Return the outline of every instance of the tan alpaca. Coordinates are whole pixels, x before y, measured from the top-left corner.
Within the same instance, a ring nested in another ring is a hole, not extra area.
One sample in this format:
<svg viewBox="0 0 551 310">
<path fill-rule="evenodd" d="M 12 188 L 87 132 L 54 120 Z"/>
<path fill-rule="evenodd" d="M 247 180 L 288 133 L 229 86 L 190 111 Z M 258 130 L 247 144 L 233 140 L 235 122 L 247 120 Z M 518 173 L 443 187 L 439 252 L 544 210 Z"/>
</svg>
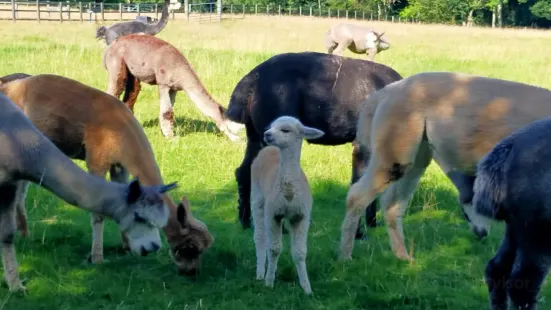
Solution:
<svg viewBox="0 0 551 310">
<path fill-rule="evenodd" d="M 168 185 L 156 185 L 143 187 L 137 179 L 128 185 L 109 182 L 85 172 L 66 156 L 34 126 L 8 97 L 0 94 L 0 167 L 0 239 L 2 243 L 2 263 L 9 291 L 26 291 L 18 276 L 14 239 L 16 230 L 15 215 L 15 207 L 19 188 L 26 182 L 36 183 L 70 204 L 91 212 L 112 218 L 119 224 L 120 230 L 128 236 L 130 249 L 134 253 L 142 255 L 160 250 L 162 244 L 158 230 L 168 222 L 169 210 L 162 200 L 162 194 L 175 187 L 175 183 Z"/>
<path fill-rule="evenodd" d="M 317 129 L 304 126 L 297 118 L 287 116 L 283 116 L 276 119 L 264 133 L 264 141 L 269 145 L 262 149 L 254 160 L 251 167 L 251 205 L 254 227 L 254 238 L 257 259 L 256 276 L 258 280 L 265 279 L 266 286 L 273 287 L 277 265 L 282 246 L 282 220 L 286 219 L 290 222 L 291 244 L 292 256 L 296 266 L 300 284 L 306 294 L 311 294 L 311 288 L 306 269 L 307 240 L 312 204 L 312 196 L 308 181 L 300 165 L 301 148 L 303 139 L 315 139 L 320 137 L 325 133 Z M 267 270 L 265 274 L 266 256 L 268 260 Z"/>
<path fill-rule="evenodd" d="M 460 191 L 463 212 L 475 234 L 484 237 L 489 229 L 490 222 L 472 211 L 472 190 L 477 162 L 498 142 L 513 131 L 534 121 L 551 115 L 551 91 L 543 88 L 505 80 L 445 72 L 424 72 L 392 83 L 368 97 L 359 118 L 357 136 L 358 143 L 371 152 L 371 158 L 361 178 L 349 190 L 346 202 L 347 210 L 341 229 L 341 259 L 351 259 L 355 232 L 362 209 L 381 194 L 381 207 L 383 211 L 392 249 L 398 258 L 411 259 L 405 247 L 402 220 L 409 201 L 428 165 L 434 160 Z M 378 105 L 372 118 L 369 106 Z"/>
<path fill-rule="evenodd" d="M 140 82 L 158 86 L 160 100 L 159 123 L 162 134 L 166 137 L 173 137 L 175 121 L 173 109 L 178 91 L 184 91 L 190 99 L 202 113 L 213 120 L 218 128 L 222 132 L 233 142 L 241 139 L 235 134 L 245 126 L 231 121 L 225 117 L 226 109 L 214 100 L 205 88 L 197 75 L 187 60 L 179 50 L 164 40 L 148 35 L 129 34 L 116 39 L 104 52 L 104 65 L 109 74 L 107 92 L 118 99 L 124 90 L 123 101 L 132 112 L 141 87 Z"/>
<path fill-rule="evenodd" d="M 390 48 L 390 44 L 384 37 L 384 32 L 381 33 L 377 32 L 373 29 L 359 26 L 353 24 L 339 23 L 326 32 L 324 39 L 326 50 L 327 48 L 329 54 L 333 54 L 341 56 L 343 55 L 344 49 L 348 48 L 352 52 L 358 54 L 362 54 L 366 53 L 369 61 L 374 61 L 376 54 L 381 52 Z"/>
<path fill-rule="evenodd" d="M 0 91 L 12 99 L 23 111 L 39 130 L 70 158 L 84 160 L 90 173 L 102 178 L 109 172 L 112 181 L 127 182 L 129 173 L 147 185 L 162 184 L 163 180 L 151 147 L 142 127 L 129 110 L 117 99 L 101 91 L 71 79 L 55 75 L 44 74 L 13 81 L 0 87 Z M 169 195 L 165 193 L 163 197 L 171 212 L 167 225 L 163 228 L 170 246 L 174 262 L 183 273 L 195 273 L 199 267 L 202 253 L 211 246 L 214 240 L 206 225 L 193 217 L 186 198 L 177 206 Z M 103 216 L 94 214 L 92 218 L 92 227 L 93 239 L 90 260 L 94 263 L 103 262 Z M 24 191 L 19 202 L 19 213 L 20 229 L 25 233 L 26 225 L 24 207 Z M 123 243 L 127 247 L 124 234 Z"/>
</svg>

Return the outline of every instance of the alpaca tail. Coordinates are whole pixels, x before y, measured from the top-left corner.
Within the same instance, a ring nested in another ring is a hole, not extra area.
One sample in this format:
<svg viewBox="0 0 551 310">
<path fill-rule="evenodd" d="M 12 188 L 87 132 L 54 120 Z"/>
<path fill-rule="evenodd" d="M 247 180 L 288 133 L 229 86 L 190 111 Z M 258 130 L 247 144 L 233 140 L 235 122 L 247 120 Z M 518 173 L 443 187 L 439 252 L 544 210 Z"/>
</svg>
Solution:
<svg viewBox="0 0 551 310">
<path fill-rule="evenodd" d="M 473 188 L 474 195 L 472 201 L 475 212 L 483 216 L 501 221 L 501 216 L 498 215 L 503 209 L 507 193 L 507 179 L 505 176 L 505 166 L 508 162 L 513 145 L 512 141 L 508 140 L 504 140 L 497 144 L 479 163 L 477 168 L 476 177 Z"/>
<path fill-rule="evenodd" d="M 253 99 L 254 93 L 254 89 L 256 85 L 257 75 L 256 70 L 253 69 L 252 71 L 242 78 L 236 86 L 231 96 L 229 105 L 225 113 L 225 117 L 230 120 L 238 123 L 245 124 L 250 118 L 250 106 Z"/>
</svg>

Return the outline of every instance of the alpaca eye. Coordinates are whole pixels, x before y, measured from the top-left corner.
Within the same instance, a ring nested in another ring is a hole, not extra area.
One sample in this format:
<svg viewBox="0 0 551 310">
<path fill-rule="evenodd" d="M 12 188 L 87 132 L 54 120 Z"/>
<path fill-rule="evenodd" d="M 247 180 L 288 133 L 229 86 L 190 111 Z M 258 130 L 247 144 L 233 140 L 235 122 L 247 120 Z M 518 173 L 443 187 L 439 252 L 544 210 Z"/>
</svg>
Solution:
<svg viewBox="0 0 551 310">
<path fill-rule="evenodd" d="M 282 129 L 281 131 L 284 133 L 289 133 L 289 130 L 287 129 Z"/>
</svg>

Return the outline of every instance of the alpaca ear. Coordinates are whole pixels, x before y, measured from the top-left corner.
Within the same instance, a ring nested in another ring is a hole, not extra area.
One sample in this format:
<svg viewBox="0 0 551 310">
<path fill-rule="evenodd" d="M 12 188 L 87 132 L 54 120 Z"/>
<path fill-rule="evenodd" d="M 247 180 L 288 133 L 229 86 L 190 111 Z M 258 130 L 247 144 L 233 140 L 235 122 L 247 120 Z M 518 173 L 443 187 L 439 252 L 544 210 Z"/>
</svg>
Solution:
<svg viewBox="0 0 551 310">
<path fill-rule="evenodd" d="M 186 196 L 183 196 L 177 209 L 177 218 L 183 228 L 187 225 L 188 215 L 189 211 L 190 213 L 190 203 Z"/>
<path fill-rule="evenodd" d="M 315 128 L 304 126 L 301 129 L 302 136 L 307 140 L 311 140 L 316 139 L 324 135 L 324 132 Z"/>
<path fill-rule="evenodd" d="M 167 185 L 162 185 L 158 187 L 158 192 L 162 194 L 168 191 L 177 187 L 177 182 L 174 182 Z"/>
<path fill-rule="evenodd" d="M 136 202 L 139 199 L 143 192 L 143 190 L 138 179 L 136 178 L 129 184 L 128 191 L 127 202 L 131 204 Z"/>
</svg>

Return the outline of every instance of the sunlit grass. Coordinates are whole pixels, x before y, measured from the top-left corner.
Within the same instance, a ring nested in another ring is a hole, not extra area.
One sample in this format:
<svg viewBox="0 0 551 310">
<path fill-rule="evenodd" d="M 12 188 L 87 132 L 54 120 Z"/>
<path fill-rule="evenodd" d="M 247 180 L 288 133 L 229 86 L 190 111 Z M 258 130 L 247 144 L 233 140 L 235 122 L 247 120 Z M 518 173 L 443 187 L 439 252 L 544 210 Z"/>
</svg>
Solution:
<svg viewBox="0 0 551 310">
<path fill-rule="evenodd" d="M 11 295 L 5 287 L 0 288 L 0 309 L 331 309 L 485 309 L 489 302 L 483 279 L 485 264 L 494 254 L 503 233 L 502 225 L 494 225 L 488 240 L 477 241 L 461 217 L 455 189 L 436 165 L 430 166 L 412 200 L 405 220 L 406 244 L 417 260 L 413 263 L 398 261 L 391 252 L 385 227 L 369 230 L 370 240 L 356 242 L 352 262 L 344 264 L 336 261 L 335 253 L 340 235 L 339 228 L 344 215 L 344 202 L 350 178 L 351 145 L 328 147 L 303 144 L 302 164 L 311 184 L 314 196 L 314 209 L 308 243 L 307 265 L 314 295 L 306 298 L 298 285 L 286 235 L 274 290 L 255 280 L 255 259 L 252 230 L 243 231 L 236 219 L 237 194 L 233 171 L 242 161 L 245 143 L 233 143 L 215 130 L 212 121 L 201 115 L 183 92 L 178 95 L 175 111 L 178 122 L 176 140 L 169 141 L 163 138 L 156 122 L 158 111 L 158 96 L 156 87 L 143 85 L 134 114 L 144 126 L 165 179 L 179 182 L 180 187 L 171 194 L 177 200 L 184 194 L 189 197 L 195 215 L 206 222 L 216 239 L 213 248 L 205 254 L 202 274 L 194 281 L 176 275 L 165 246 L 159 254 L 144 258 L 124 255 L 119 252 L 120 240 L 116 225 L 109 221 L 105 231 L 105 256 L 110 261 L 98 266 L 89 266 L 85 261 L 91 242 L 89 214 L 66 204 L 45 190 L 31 185 L 27 202 L 31 233 L 30 239 L 16 239 L 21 275 L 29 289 L 28 296 Z M 551 34 L 545 31 L 499 30 L 370 22 L 374 27 L 385 31 L 393 47 L 377 56 L 377 61 L 392 67 L 404 76 L 424 71 L 458 71 L 551 87 Z M 228 21 L 222 23 L 198 24 L 173 21 L 158 36 L 172 43 L 186 56 L 213 97 L 226 107 L 233 89 L 240 78 L 259 63 L 278 53 L 290 51 L 323 51 L 323 33 L 337 20 L 288 17 L 270 17 Z M 0 75 L 21 72 L 32 74 L 53 73 L 72 78 L 105 91 L 107 74 L 102 63 L 103 44 L 94 39 L 95 23 L 62 23 L 0 22 Z M 547 284 L 541 294 L 547 299 L 551 298 Z M 362 57 L 346 51 L 345 56 Z"/>
</svg>

